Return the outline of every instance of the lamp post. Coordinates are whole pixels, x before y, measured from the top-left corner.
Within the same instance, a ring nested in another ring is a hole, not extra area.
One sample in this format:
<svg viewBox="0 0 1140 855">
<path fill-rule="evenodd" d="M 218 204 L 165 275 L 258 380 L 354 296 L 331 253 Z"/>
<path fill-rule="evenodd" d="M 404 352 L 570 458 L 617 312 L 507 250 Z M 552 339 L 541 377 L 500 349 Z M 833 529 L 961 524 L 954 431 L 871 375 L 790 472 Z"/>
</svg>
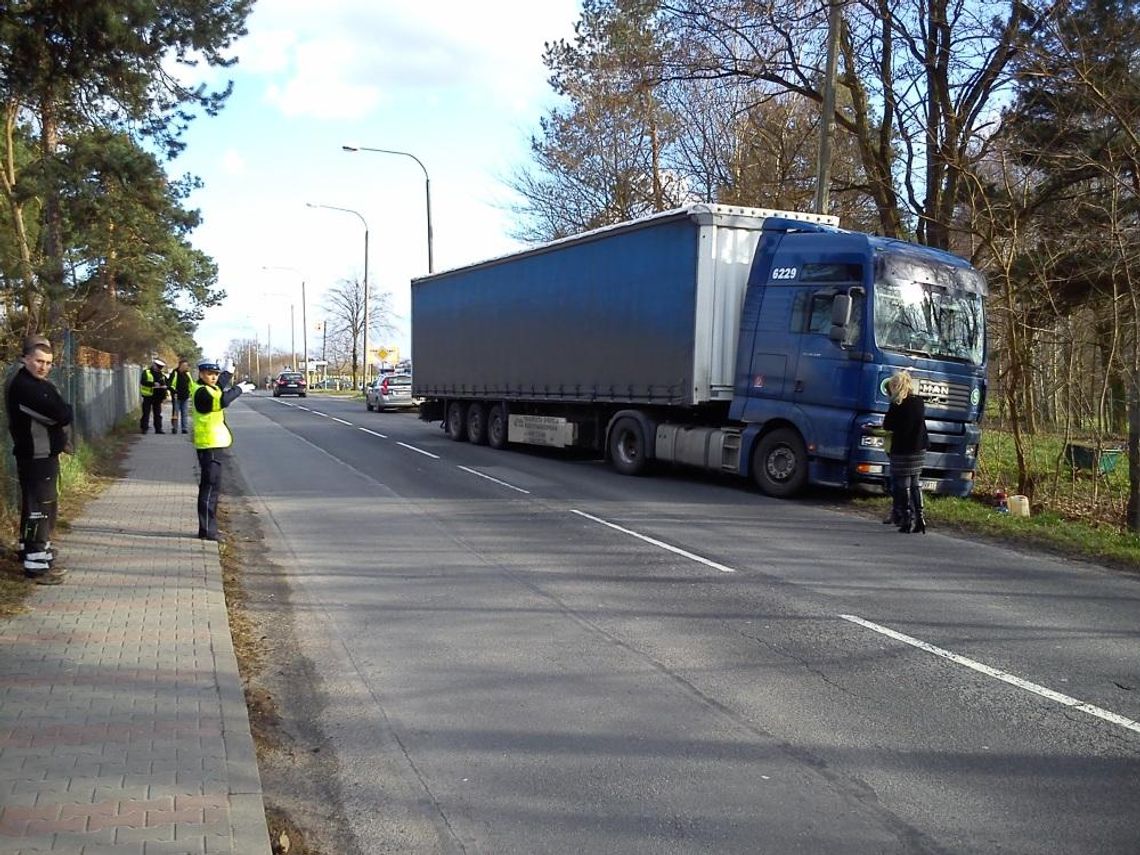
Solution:
<svg viewBox="0 0 1140 855">
<path fill-rule="evenodd" d="M 368 381 L 368 356 L 367 351 L 369 316 L 369 284 L 368 280 L 369 232 L 367 221 L 358 211 L 346 208 L 314 203 L 306 203 L 307 207 L 331 210 L 354 215 L 361 221 L 364 229 L 364 273 L 363 304 L 363 370 L 364 386 Z"/>
<path fill-rule="evenodd" d="M 305 374 L 306 386 L 309 382 L 309 353 L 307 345 L 307 318 L 306 285 L 303 275 L 298 269 L 293 267 L 263 266 L 262 269 L 267 271 L 272 270 L 290 271 L 302 276 L 301 286 L 302 308 L 302 320 L 303 328 L 302 343 L 305 365 Z M 296 370 L 296 357 L 294 332 L 293 306 L 291 302 L 291 348 L 293 352 L 293 369 Z"/>
<path fill-rule="evenodd" d="M 342 150 L 350 152 L 362 151 L 403 156 L 410 158 L 418 164 L 424 175 L 425 181 L 427 245 L 428 274 L 432 273 L 434 269 L 433 260 L 433 235 L 431 207 L 430 179 L 427 169 L 421 160 L 410 152 L 362 146 L 343 145 Z"/>
</svg>

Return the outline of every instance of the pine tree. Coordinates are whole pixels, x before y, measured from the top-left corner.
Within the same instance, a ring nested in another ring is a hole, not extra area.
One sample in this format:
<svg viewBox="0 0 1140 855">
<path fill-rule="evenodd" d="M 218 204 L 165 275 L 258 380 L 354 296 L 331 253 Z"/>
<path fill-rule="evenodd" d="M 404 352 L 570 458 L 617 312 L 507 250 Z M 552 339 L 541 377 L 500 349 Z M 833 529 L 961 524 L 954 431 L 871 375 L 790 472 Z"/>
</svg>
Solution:
<svg viewBox="0 0 1140 855">
<path fill-rule="evenodd" d="M 226 52 L 243 30 L 253 0 L 169 0 L 157 3 L 134 0 L 16 0 L 0 4 L 0 92 L 6 129 L 22 128 L 35 141 L 36 159 L 24 164 L 14 146 L 5 146 L 3 188 L 21 254 L 28 260 L 21 270 L 27 328 L 60 326 L 67 298 L 64 191 L 70 180 L 66 147 L 97 130 L 123 133 L 172 157 L 182 148 L 180 136 L 196 113 L 215 114 L 230 92 L 229 84 L 218 92 L 180 81 L 171 69 L 203 63 L 225 67 L 233 62 Z M 38 219 L 38 230 L 25 220 L 30 213 Z"/>
</svg>

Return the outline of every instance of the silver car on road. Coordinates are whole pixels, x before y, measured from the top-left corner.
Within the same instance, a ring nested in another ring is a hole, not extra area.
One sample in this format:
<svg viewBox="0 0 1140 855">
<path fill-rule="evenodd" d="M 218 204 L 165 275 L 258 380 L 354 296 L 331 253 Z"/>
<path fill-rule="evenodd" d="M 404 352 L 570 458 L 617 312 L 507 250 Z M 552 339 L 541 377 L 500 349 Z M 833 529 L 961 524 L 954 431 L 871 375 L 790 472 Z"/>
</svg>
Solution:
<svg viewBox="0 0 1140 855">
<path fill-rule="evenodd" d="M 366 405 L 367 411 L 379 411 L 395 408 L 413 408 L 420 402 L 412 397 L 412 379 L 411 374 L 403 373 L 394 373 L 382 375 L 374 379 L 365 390 Z"/>
</svg>

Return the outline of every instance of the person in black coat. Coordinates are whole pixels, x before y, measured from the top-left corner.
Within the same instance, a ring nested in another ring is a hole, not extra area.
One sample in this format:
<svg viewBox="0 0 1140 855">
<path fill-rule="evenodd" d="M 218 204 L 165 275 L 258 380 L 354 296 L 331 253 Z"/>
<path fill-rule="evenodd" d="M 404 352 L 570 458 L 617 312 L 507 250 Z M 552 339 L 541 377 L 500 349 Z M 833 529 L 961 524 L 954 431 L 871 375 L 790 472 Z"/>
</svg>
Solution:
<svg viewBox="0 0 1140 855">
<path fill-rule="evenodd" d="M 43 336 L 29 336 L 24 340 L 21 361 L 23 366 L 11 377 L 6 389 L 5 400 L 21 496 L 20 519 L 20 557 L 27 577 L 41 584 L 60 584 L 64 579 L 65 571 L 55 565 L 55 553 L 51 543 L 58 507 L 59 453 L 71 450 L 66 427 L 72 423 L 73 411 L 47 377 L 53 364 L 53 354 L 51 342 Z"/>
<path fill-rule="evenodd" d="M 167 379 L 167 386 L 170 392 L 172 401 L 171 430 L 172 435 L 178 433 L 179 424 L 181 424 L 181 434 L 188 434 L 190 426 L 189 403 L 195 384 L 190 374 L 190 368 L 188 360 L 182 358 Z"/>
<path fill-rule="evenodd" d="M 926 525 L 920 479 L 929 442 L 926 426 L 924 401 L 914 392 L 914 380 L 908 371 L 900 370 L 889 379 L 887 389 L 892 398 L 882 427 L 892 433 L 891 450 L 889 455 L 893 493 L 894 513 L 900 522 L 899 531 L 905 533 L 925 533 Z"/>
</svg>

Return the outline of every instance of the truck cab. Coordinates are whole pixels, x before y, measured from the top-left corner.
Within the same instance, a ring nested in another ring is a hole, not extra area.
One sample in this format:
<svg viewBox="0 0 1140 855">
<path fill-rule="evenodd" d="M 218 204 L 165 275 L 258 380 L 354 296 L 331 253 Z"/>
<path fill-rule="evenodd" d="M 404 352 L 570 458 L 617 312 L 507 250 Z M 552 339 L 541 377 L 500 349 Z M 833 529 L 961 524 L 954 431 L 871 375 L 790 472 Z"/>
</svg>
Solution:
<svg viewBox="0 0 1140 855">
<path fill-rule="evenodd" d="M 775 219 L 765 222 L 745 294 L 731 418 L 744 424 L 740 467 L 751 466 L 751 474 L 765 493 L 790 496 L 806 483 L 883 490 L 890 472 L 885 440 L 878 431 L 890 402 L 885 381 L 898 369 L 910 370 L 924 399 L 931 444 L 922 478 L 925 490 L 962 497 L 971 491 L 986 388 L 985 367 L 984 278 L 964 261 L 948 253 L 908 243 L 811 224 Z"/>
</svg>

